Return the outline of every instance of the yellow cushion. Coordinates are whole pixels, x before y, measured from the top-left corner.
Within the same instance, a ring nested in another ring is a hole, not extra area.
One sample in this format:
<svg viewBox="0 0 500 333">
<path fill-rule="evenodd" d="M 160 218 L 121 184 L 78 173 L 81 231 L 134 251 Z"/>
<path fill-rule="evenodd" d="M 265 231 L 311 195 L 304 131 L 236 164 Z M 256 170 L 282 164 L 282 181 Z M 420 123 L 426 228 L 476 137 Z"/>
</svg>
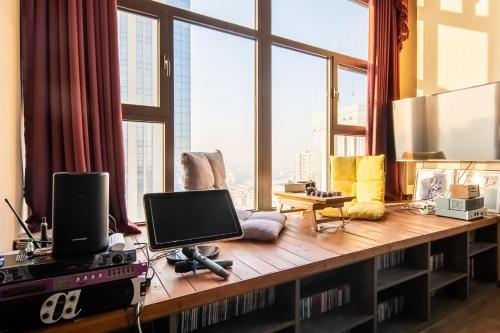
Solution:
<svg viewBox="0 0 500 333">
<path fill-rule="evenodd" d="M 345 180 L 332 180 L 332 191 L 341 192 L 342 194 L 343 195 L 356 196 L 356 183 L 355 181 Z"/>
<path fill-rule="evenodd" d="M 379 201 L 384 202 L 384 191 L 385 181 L 360 181 L 356 183 L 357 195 L 357 201 L 360 202 Z"/>
<path fill-rule="evenodd" d="M 384 167 L 384 155 L 380 155 L 378 156 L 362 156 L 356 157 L 356 194 L 358 202 L 377 201 L 384 202 L 384 190 L 385 186 Z"/>
<path fill-rule="evenodd" d="M 331 156 L 331 185 L 332 191 L 339 191 L 346 195 L 352 195 L 357 197 L 351 202 L 347 202 L 342 210 L 344 217 L 362 219 L 374 220 L 382 218 L 385 212 L 384 197 L 385 182 L 384 171 L 384 155 L 377 156 L 339 157 Z M 331 217 L 340 217 L 339 210 L 335 208 L 326 208 L 320 212 L 321 215 Z"/>
<path fill-rule="evenodd" d="M 332 191 L 337 191 L 342 192 L 343 195 L 356 195 L 356 157 L 341 157 L 331 156 L 331 187 Z"/>
<path fill-rule="evenodd" d="M 327 217 L 340 217 L 340 213 L 338 209 L 339 208 L 326 208 L 318 212 L 321 215 Z M 342 212 L 345 218 L 349 218 L 349 208 L 355 205 L 355 201 L 350 201 L 352 202 L 347 202 L 345 203 L 343 209 L 342 207 Z"/>
<path fill-rule="evenodd" d="M 356 156 L 356 181 L 377 181 L 384 180 L 384 163 L 385 155 L 378 155 L 376 156 Z"/>
<path fill-rule="evenodd" d="M 374 201 L 370 202 L 366 202 L 358 203 L 352 206 L 348 210 L 348 214 L 349 218 L 363 219 L 372 220 L 376 220 L 380 219 L 384 216 L 385 210 L 385 206 L 383 202 L 379 201 Z"/>
</svg>

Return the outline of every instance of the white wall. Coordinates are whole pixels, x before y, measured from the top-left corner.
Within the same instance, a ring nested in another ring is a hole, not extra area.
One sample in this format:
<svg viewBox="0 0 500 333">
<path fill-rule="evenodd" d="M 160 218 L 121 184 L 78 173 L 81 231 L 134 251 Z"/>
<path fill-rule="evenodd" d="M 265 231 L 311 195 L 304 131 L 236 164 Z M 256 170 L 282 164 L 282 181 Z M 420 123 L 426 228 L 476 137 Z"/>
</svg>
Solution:
<svg viewBox="0 0 500 333">
<path fill-rule="evenodd" d="M 416 8 L 417 12 L 416 32 L 418 36 L 416 57 L 417 69 L 416 77 L 417 85 L 417 95 L 425 95 L 448 91 L 483 84 L 500 80 L 500 1 L 496 0 L 417 0 Z"/>
<path fill-rule="evenodd" d="M 12 239 L 16 236 L 17 226 L 13 215 L 3 201 L 3 198 L 8 198 L 17 210 L 20 211 L 22 194 L 21 171 L 20 126 L 20 25 L 20 0 L 0 0 L 0 107 L 0 233 L 0 250 L 9 250 L 12 245 Z"/>
</svg>

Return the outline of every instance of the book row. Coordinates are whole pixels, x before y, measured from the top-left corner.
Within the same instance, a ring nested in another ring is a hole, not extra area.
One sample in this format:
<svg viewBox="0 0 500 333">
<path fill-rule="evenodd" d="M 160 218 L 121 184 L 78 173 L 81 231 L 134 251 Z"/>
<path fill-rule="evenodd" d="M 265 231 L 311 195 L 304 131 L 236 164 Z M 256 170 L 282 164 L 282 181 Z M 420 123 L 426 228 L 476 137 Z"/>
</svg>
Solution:
<svg viewBox="0 0 500 333">
<path fill-rule="evenodd" d="M 335 308 L 340 307 L 346 304 L 350 303 L 351 297 L 351 284 L 345 284 L 340 286 L 333 289 L 329 290 L 313 295 L 309 297 L 302 298 L 300 302 L 300 316 L 301 320 L 308 319 L 312 317 L 332 310 Z"/>
<path fill-rule="evenodd" d="M 404 310 L 404 305 L 405 301 L 404 294 L 396 296 L 378 304 L 377 312 L 378 318 L 378 322 L 383 322 L 381 321 L 387 320 L 403 312 Z"/>
<path fill-rule="evenodd" d="M 403 250 L 400 250 L 391 252 L 376 257 L 375 262 L 375 266 L 377 270 L 384 269 L 404 263 L 405 257 L 405 251 Z"/>
<path fill-rule="evenodd" d="M 243 315 L 275 304 L 275 288 L 271 287 L 253 291 L 248 293 L 231 298 L 221 300 L 195 308 L 183 311 L 177 314 L 178 333 L 186 333 L 225 321 L 238 316 Z"/>
<path fill-rule="evenodd" d="M 444 253 L 440 252 L 442 253 L 437 253 L 430 256 L 429 259 L 429 267 L 431 271 L 436 271 L 443 268 L 444 266 Z"/>
</svg>

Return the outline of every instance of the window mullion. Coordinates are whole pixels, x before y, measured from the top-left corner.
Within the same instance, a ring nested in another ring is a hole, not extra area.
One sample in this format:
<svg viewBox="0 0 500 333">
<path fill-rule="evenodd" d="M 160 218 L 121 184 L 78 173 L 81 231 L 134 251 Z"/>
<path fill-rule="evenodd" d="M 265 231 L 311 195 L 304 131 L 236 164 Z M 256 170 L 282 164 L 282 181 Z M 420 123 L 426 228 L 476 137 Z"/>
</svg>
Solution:
<svg viewBox="0 0 500 333">
<path fill-rule="evenodd" d="M 271 102 L 271 61 L 272 57 L 271 50 L 271 0 L 256 0 L 256 7 L 258 32 L 257 45 L 257 57 L 256 61 L 257 65 L 256 90 L 257 97 L 256 110 L 256 182 L 256 208 L 260 210 L 268 210 L 272 208 L 272 125 Z"/>
</svg>

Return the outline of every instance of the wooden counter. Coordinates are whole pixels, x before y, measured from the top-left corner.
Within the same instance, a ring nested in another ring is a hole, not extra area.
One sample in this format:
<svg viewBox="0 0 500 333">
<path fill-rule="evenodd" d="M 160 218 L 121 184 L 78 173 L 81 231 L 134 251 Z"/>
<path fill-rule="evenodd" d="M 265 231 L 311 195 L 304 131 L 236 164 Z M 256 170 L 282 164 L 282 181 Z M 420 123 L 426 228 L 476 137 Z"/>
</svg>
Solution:
<svg viewBox="0 0 500 333">
<path fill-rule="evenodd" d="M 406 248 L 491 225 L 497 224 L 497 216 L 491 215 L 474 222 L 468 222 L 433 216 L 414 215 L 397 207 L 391 207 L 383 220 L 375 222 L 352 220 L 343 231 L 318 233 L 311 230 L 310 215 L 301 216 L 295 215 L 290 216 L 285 228 L 278 241 L 272 243 L 237 241 L 218 243 L 221 248 L 220 259 L 230 259 L 234 261 L 229 280 L 224 281 L 210 272 L 199 272 L 196 276 L 191 273 L 177 274 L 169 264 L 163 259 L 155 263 L 154 267 L 158 275 L 153 280 L 146 298 L 146 304 L 141 314 L 141 321 L 145 322 L 170 315 L 182 310 L 240 294 L 259 288 L 275 285 L 350 264 L 395 250 Z M 46 329 L 47 332 L 103 332 L 124 328 L 134 321 L 133 309 L 109 312 L 84 318 L 71 323 L 60 324 Z M 135 239 L 143 243 L 146 239 L 145 232 Z"/>
</svg>

